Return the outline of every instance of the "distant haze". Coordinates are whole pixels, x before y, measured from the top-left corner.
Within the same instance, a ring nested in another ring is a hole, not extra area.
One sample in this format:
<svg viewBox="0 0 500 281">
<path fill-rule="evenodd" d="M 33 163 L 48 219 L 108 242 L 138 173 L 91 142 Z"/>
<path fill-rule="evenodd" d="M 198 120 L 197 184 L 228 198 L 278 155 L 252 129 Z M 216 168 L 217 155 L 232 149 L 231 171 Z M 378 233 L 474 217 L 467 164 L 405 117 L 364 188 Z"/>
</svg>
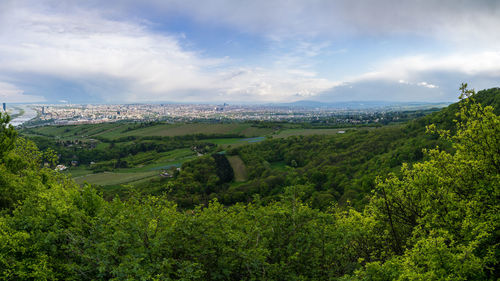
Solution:
<svg viewBox="0 0 500 281">
<path fill-rule="evenodd" d="M 377 1 L 287 0 L 221 0 L 205 1 L 183 0 L 110 0 L 106 1 L 4 0 L 0 2 L 0 102 L 16 102 L 131 103 L 135 102 L 260 103 L 291 102 L 303 100 L 324 102 L 361 101 L 386 101 L 449 102 L 457 99 L 460 83 L 467 81 L 472 88 L 480 89 L 500 86 L 500 1 L 425 0 L 417 1 L 381 0 Z"/>
</svg>

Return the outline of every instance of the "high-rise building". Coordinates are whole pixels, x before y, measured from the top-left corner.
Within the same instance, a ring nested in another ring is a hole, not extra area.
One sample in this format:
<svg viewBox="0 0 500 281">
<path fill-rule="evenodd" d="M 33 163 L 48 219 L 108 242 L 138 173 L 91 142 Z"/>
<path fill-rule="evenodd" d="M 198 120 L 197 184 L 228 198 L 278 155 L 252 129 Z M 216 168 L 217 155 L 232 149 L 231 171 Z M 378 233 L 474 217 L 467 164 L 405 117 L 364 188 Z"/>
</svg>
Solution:
<svg viewBox="0 0 500 281">
<path fill-rule="evenodd" d="M 3 103 L 3 107 L 2 107 L 4 112 L 6 112 L 6 103 Z"/>
</svg>

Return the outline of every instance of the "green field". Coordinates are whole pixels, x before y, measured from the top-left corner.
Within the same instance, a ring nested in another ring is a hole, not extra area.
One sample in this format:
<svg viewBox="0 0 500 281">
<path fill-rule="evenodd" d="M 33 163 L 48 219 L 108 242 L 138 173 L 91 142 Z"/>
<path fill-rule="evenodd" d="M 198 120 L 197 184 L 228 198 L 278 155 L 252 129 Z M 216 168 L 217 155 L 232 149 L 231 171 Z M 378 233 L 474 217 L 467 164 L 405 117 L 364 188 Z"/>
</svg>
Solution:
<svg viewBox="0 0 500 281">
<path fill-rule="evenodd" d="M 247 180 L 248 180 L 248 175 L 245 164 L 239 156 L 235 155 L 236 156 L 227 156 L 227 158 L 234 172 L 234 175 L 235 181 L 239 182 L 243 182 Z"/>
<path fill-rule="evenodd" d="M 126 129 L 126 124 L 120 123 L 105 123 L 101 124 L 94 124 L 78 125 L 44 126 L 29 129 L 29 134 L 34 135 L 51 136 L 56 138 L 65 139 L 88 138 L 94 137 L 107 132 L 117 130 L 122 130 Z"/>
<path fill-rule="evenodd" d="M 249 123 L 235 123 L 221 124 L 199 123 L 175 124 L 159 124 L 143 127 L 139 126 L 134 123 L 107 123 L 103 124 L 69 125 L 63 126 L 43 126 L 30 129 L 26 134 L 33 135 L 52 136 L 57 138 L 64 139 L 86 138 L 99 137 L 113 140 L 121 137 L 134 136 L 140 137 L 147 136 L 152 136 L 169 137 L 200 134 L 211 135 L 217 134 L 218 135 L 241 135 L 247 137 L 255 137 L 269 134 L 274 131 L 270 128 L 260 128 L 254 127 Z"/>
<path fill-rule="evenodd" d="M 147 171 L 145 172 L 122 173 L 114 172 L 105 172 L 101 173 L 84 175 L 85 176 L 74 177 L 74 180 L 79 184 L 87 183 L 91 184 L 100 185 L 106 185 L 127 184 L 136 181 L 154 177 L 159 177 L 159 171 Z"/>
<path fill-rule="evenodd" d="M 284 138 L 292 136 L 301 135 L 333 135 L 338 134 L 339 131 L 346 131 L 346 129 L 285 129 L 273 135 L 273 137 L 278 138 Z"/>
<path fill-rule="evenodd" d="M 196 153 L 189 149 L 179 149 L 163 153 L 148 152 L 144 153 L 140 153 L 136 155 L 126 159 L 136 159 L 137 163 L 138 163 L 136 167 L 130 168 L 126 168 L 116 169 L 117 171 L 130 173 L 151 171 L 156 170 L 166 169 L 172 166 L 178 167 L 184 162 L 196 156 Z M 144 162 L 140 162 L 139 158 L 148 155 L 155 158 L 146 161 L 147 158 L 142 158 Z"/>
<path fill-rule="evenodd" d="M 102 137 L 110 139 L 127 136 L 156 136 L 169 137 L 199 134 L 204 134 L 208 135 L 215 134 L 238 134 L 247 137 L 251 137 L 268 134 L 272 132 L 272 129 L 266 128 L 259 128 L 251 127 L 251 124 L 243 123 L 217 124 L 195 123 L 190 124 L 163 124 L 155 125 L 150 127 L 142 128 L 126 131 L 120 129 L 112 130 L 98 134 Z"/>
<path fill-rule="evenodd" d="M 156 124 L 148 126 L 142 126 L 135 123 L 105 123 L 103 124 L 69 125 L 63 126 L 44 126 L 29 129 L 23 133 L 30 136 L 42 136 L 73 140 L 74 139 L 82 139 L 103 138 L 111 140 L 129 136 L 140 137 L 149 137 L 153 136 L 166 137 L 170 137 L 201 134 L 208 135 L 240 135 L 245 138 L 222 138 L 210 139 L 211 142 L 222 145 L 236 145 L 247 144 L 240 141 L 246 138 L 269 136 L 283 138 L 296 135 L 312 135 L 316 134 L 325 135 L 332 135 L 347 129 L 308 129 L 284 128 L 277 130 L 270 128 L 265 128 L 255 127 L 250 123 L 225 123 L 221 124 L 201 123 L 167 124 Z"/>
<path fill-rule="evenodd" d="M 65 171 L 64 172 L 65 174 L 70 175 L 74 178 L 87 175 L 90 174 L 92 174 L 92 170 L 88 169 L 87 168 L 83 166 L 78 166 L 80 167 L 72 167 Z"/>
<path fill-rule="evenodd" d="M 216 144 L 220 146 L 225 149 L 225 148 L 232 147 L 236 147 L 250 144 L 265 140 L 265 137 L 255 137 L 251 138 L 228 138 L 208 139 L 204 140 L 204 141 Z"/>
<path fill-rule="evenodd" d="M 120 168 L 116 169 L 112 172 L 106 171 L 107 172 L 94 173 L 90 168 L 83 166 L 71 168 L 64 173 L 70 174 L 75 179 L 77 183 L 82 184 L 85 182 L 92 184 L 99 185 L 133 184 L 135 184 L 139 181 L 152 178 L 159 175 L 160 171 L 172 167 L 178 167 L 184 162 L 196 156 L 196 153 L 189 149 L 179 149 L 161 153 L 157 153 L 153 151 L 145 152 L 124 158 L 122 158 L 135 167 L 129 168 Z"/>
</svg>

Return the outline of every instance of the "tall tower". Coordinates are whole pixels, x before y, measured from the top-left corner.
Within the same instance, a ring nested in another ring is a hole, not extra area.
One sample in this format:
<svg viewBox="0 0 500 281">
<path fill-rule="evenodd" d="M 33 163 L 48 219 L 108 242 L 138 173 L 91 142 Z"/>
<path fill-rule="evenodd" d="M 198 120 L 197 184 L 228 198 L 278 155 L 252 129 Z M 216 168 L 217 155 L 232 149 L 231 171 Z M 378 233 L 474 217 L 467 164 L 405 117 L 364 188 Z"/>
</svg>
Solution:
<svg viewBox="0 0 500 281">
<path fill-rule="evenodd" d="M 1 104 L 4 105 L 2 107 L 4 112 L 6 112 L 6 103 Z"/>
</svg>

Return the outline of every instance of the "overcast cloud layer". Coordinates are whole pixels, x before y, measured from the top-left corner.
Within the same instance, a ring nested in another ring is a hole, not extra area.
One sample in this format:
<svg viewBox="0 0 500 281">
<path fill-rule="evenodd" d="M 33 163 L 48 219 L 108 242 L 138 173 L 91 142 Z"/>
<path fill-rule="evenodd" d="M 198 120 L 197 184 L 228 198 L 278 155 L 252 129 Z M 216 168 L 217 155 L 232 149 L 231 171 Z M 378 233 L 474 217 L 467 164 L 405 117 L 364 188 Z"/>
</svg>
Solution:
<svg viewBox="0 0 500 281">
<path fill-rule="evenodd" d="M 203 1 L 174 0 L 170 1 L 14 1 L 0 1 L 0 102 L 56 102 L 62 100 L 78 103 L 185 102 L 287 102 L 304 99 L 329 102 L 360 100 L 411 101 L 454 101 L 460 82 L 467 82 L 477 89 L 500 86 L 500 5 L 499 1 L 375 1 L 298 1 L 272 0 L 235 1 L 225 0 Z"/>
</svg>

